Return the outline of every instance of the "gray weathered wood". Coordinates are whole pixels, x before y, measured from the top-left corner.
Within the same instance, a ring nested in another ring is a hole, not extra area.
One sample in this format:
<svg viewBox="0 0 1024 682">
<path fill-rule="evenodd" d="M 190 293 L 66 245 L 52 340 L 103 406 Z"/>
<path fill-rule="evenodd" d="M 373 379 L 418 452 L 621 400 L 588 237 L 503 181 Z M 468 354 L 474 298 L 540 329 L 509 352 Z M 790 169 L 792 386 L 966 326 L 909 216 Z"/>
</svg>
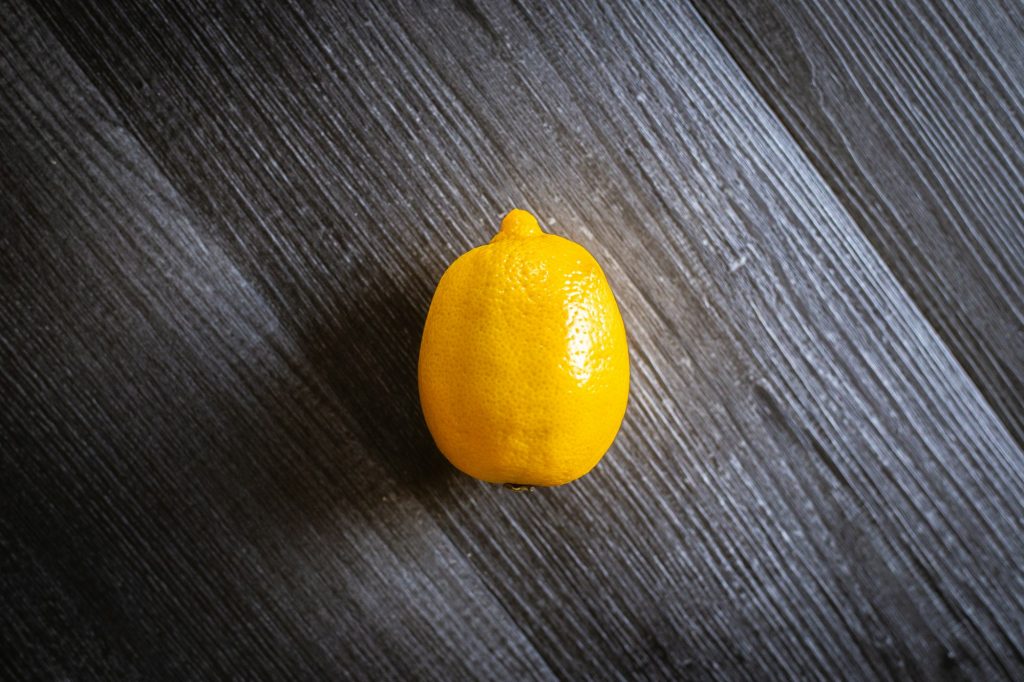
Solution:
<svg viewBox="0 0 1024 682">
<path fill-rule="evenodd" d="M 694 10 L 672 6 L 537 6 L 249 5 L 187 10 L 136 1 L 102 9 L 14 3 L 2 12 L 3 143 L 2 462 L 3 633 L 8 676 L 122 678 L 297 677 L 359 678 L 1014 677 L 1023 672 L 1024 455 L 992 408 L 805 152 Z M 420 418 L 414 383 L 418 338 L 433 285 L 453 257 L 486 239 L 510 205 L 533 209 L 549 227 L 588 246 L 611 276 L 630 333 L 634 382 L 625 428 L 603 465 L 572 486 L 518 495 L 459 476 L 435 452 Z"/>
<path fill-rule="evenodd" d="M 899 280 L 972 377 L 1019 442 L 1024 442 L 1024 276 L 1024 5 L 1016 2 L 763 2 L 698 2 L 702 14 L 785 124 Z"/>
</svg>

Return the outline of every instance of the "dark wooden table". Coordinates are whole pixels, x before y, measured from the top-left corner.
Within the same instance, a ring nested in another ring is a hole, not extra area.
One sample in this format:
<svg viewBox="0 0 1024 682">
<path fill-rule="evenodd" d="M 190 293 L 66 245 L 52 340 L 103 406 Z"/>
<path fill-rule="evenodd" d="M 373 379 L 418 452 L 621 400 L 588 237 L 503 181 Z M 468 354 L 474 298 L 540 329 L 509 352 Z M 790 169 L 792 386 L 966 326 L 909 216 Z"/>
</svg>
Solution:
<svg viewBox="0 0 1024 682">
<path fill-rule="evenodd" d="M 879 2 L 479 3 L 43 3 L 3 0 L 0 51 L 2 138 L 0 611 L 3 677 L 25 679 L 991 679 L 1024 677 L 1024 6 L 1015 0 Z M 568 487 L 517 494 L 458 475 L 434 448 L 419 411 L 415 374 L 419 337 L 433 287 L 451 259 L 488 239 L 511 206 L 534 210 L 546 226 L 587 246 L 606 268 L 627 323 L 634 371 L 630 407 L 617 443 L 594 473 Z"/>
</svg>

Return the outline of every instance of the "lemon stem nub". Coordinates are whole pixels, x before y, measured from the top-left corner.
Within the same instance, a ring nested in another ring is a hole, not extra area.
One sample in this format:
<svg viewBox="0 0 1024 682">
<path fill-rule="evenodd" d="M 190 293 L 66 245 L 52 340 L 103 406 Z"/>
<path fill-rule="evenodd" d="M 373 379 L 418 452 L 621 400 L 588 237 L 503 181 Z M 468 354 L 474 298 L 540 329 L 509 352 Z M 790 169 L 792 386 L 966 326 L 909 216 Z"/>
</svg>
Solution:
<svg viewBox="0 0 1024 682">
<path fill-rule="evenodd" d="M 534 236 L 544 233 L 535 217 L 530 213 L 524 210 L 518 209 L 513 209 L 502 220 L 499 232 L 491 241 L 498 241 L 510 238 L 518 238 Z"/>
</svg>

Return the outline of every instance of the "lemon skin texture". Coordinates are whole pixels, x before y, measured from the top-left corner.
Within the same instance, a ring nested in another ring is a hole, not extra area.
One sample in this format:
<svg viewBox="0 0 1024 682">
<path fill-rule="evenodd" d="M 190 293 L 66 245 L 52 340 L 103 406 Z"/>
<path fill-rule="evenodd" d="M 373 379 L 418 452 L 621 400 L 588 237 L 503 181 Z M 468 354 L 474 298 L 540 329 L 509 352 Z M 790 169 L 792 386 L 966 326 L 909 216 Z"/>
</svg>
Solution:
<svg viewBox="0 0 1024 682">
<path fill-rule="evenodd" d="M 499 233 L 487 244 L 463 254 L 444 272 L 433 297 L 423 332 L 418 369 L 420 398 L 427 425 L 439 449 L 455 467 L 469 475 L 488 482 L 557 487 L 589 472 L 609 449 L 622 422 L 629 394 L 629 361 L 626 334 L 616 301 L 600 266 L 585 248 L 571 241 L 542 231 L 535 218 L 525 211 L 513 210 L 503 219 Z"/>
</svg>

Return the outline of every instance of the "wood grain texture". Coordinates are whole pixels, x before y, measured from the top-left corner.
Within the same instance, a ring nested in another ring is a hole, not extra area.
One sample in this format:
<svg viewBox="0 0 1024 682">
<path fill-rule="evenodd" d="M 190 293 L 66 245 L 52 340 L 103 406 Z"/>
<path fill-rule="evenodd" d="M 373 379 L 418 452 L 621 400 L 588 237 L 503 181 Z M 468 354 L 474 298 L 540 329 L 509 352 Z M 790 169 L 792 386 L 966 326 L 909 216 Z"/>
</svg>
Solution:
<svg viewBox="0 0 1024 682">
<path fill-rule="evenodd" d="M 694 9 L 673 6 L 416 6 L 253 3 L 188 9 L 133 1 L 100 8 L 12 3 L 2 9 L 3 249 L 2 607 L 7 676 L 139 679 L 235 677 L 482 679 L 1008 677 L 1024 673 L 1023 454 L 998 415 L 800 145 Z M 624 430 L 603 464 L 571 487 L 518 495 L 458 476 L 436 452 L 421 421 L 415 387 L 416 347 L 432 289 L 448 261 L 487 238 L 513 204 L 534 210 L 549 227 L 588 246 L 612 279 L 630 334 L 634 382 Z"/>
<path fill-rule="evenodd" d="M 1020 3 L 905 2 L 698 2 L 700 11 L 818 169 L 871 242 L 977 384 L 1019 443 L 1024 443 L 1024 198 L 1024 8 Z"/>
</svg>

